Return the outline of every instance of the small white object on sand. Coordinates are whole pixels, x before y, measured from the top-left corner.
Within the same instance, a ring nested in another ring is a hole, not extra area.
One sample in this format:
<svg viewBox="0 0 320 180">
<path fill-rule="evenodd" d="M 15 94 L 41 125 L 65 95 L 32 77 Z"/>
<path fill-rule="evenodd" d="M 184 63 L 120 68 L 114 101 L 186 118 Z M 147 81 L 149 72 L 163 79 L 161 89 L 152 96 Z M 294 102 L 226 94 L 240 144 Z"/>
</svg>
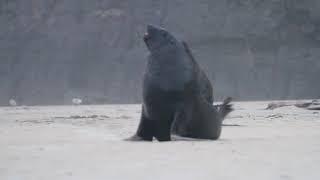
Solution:
<svg viewBox="0 0 320 180">
<path fill-rule="evenodd" d="M 72 101 L 73 105 L 78 105 L 82 104 L 82 99 L 78 98 L 73 98 Z"/>
<path fill-rule="evenodd" d="M 17 103 L 14 99 L 10 99 L 9 101 L 9 105 L 12 106 L 17 106 Z"/>
</svg>

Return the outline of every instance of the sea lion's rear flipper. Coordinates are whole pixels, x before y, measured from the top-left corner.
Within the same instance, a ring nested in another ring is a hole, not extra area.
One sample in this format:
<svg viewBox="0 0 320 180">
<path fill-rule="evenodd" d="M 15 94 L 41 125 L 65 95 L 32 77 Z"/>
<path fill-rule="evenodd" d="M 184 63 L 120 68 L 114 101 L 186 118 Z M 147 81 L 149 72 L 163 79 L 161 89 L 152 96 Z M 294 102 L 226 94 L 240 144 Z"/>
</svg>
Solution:
<svg viewBox="0 0 320 180">
<path fill-rule="evenodd" d="M 232 99 L 233 98 L 229 97 L 227 98 L 226 98 L 220 106 L 219 109 L 219 113 L 222 119 L 224 119 L 228 114 L 234 110 L 232 107 L 232 104 L 230 104 L 232 100 Z"/>
</svg>

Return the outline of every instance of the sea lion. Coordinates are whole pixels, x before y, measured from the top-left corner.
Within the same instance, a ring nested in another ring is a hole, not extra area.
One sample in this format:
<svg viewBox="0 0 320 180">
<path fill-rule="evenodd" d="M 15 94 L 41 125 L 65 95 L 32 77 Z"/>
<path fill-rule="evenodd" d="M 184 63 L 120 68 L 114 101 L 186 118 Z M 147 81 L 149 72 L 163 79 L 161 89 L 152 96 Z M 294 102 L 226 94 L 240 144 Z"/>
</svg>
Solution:
<svg viewBox="0 0 320 180">
<path fill-rule="evenodd" d="M 144 41 L 150 53 L 145 73 L 143 79 L 143 96 L 142 111 L 139 125 L 136 134 L 129 140 L 141 140 L 152 141 L 153 137 L 160 141 L 171 141 L 171 132 L 181 136 L 208 139 L 215 139 L 219 138 L 221 131 L 221 125 L 224 115 L 222 112 L 226 113 L 230 106 L 228 101 L 220 106 L 213 106 L 212 103 L 213 100 L 211 83 L 194 59 L 190 50 L 185 42 L 178 41 L 171 33 L 162 28 L 148 25 L 147 32 L 144 37 Z"/>
</svg>

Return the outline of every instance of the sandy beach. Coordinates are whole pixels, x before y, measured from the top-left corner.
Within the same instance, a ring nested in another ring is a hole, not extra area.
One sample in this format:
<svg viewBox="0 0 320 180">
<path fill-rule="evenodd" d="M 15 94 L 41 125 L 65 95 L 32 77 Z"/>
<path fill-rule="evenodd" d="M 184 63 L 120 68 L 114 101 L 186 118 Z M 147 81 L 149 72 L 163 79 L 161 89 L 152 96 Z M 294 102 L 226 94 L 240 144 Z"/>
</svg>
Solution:
<svg viewBox="0 0 320 180">
<path fill-rule="evenodd" d="M 118 179 L 143 180 L 156 179 L 211 180 L 215 179 L 224 180 L 281 180 L 316 180 L 320 178 L 320 111 L 307 110 L 291 106 L 283 107 L 272 110 L 264 110 L 270 102 L 264 101 L 258 102 L 235 102 L 235 109 L 224 122 L 221 138 L 217 141 L 198 140 L 176 137 L 170 142 L 130 142 L 122 140 L 133 134 L 136 130 L 140 115 L 140 105 L 44 106 L 0 107 L 0 180 L 86 180 L 90 179 L 99 180 L 114 180 Z"/>
</svg>

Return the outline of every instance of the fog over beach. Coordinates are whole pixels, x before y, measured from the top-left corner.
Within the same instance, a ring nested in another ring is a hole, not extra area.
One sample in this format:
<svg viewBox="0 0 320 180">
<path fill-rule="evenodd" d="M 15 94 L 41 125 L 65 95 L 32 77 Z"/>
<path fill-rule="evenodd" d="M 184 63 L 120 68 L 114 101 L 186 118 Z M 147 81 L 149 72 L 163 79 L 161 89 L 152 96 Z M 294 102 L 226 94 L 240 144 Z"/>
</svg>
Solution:
<svg viewBox="0 0 320 180">
<path fill-rule="evenodd" d="M 0 180 L 120 180 L 124 179 L 137 180 L 214 180 L 320 180 L 320 0 L 312 0 L 125 0 L 32 0 L 28 1 L 0 0 Z"/>
</svg>

